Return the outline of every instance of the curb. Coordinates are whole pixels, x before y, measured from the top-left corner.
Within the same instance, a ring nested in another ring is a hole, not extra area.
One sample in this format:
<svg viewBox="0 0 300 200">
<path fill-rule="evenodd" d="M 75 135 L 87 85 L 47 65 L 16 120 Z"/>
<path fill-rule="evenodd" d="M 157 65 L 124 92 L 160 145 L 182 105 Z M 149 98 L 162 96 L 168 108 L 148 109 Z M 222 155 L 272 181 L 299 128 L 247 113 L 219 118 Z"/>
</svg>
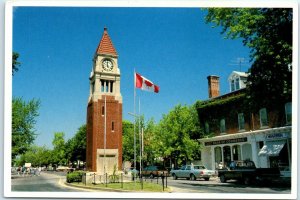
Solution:
<svg viewBox="0 0 300 200">
<path fill-rule="evenodd" d="M 66 185 L 72 187 L 80 188 L 85 189 L 98 190 L 102 191 L 115 192 L 131 192 L 127 190 L 116 189 L 110 188 L 99 188 L 88 186 L 81 186 L 72 184 L 65 182 L 63 183 Z"/>
<path fill-rule="evenodd" d="M 148 193 L 151 191 L 134 191 L 118 189 L 108 188 L 97 188 L 89 186 L 81 186 L 72 184 L 70 183 L 64 182 L 62 183 L 66 185 L 66 186 L 79 188 L 84 189 L 97 190 L 109 192 L 126 192 L 143 193 Z M 169 187 L 171 191 L 167 192 L 152 192 L 155 193 L 171 193 L 173 192 L 173 188 Z"/>
</svg>

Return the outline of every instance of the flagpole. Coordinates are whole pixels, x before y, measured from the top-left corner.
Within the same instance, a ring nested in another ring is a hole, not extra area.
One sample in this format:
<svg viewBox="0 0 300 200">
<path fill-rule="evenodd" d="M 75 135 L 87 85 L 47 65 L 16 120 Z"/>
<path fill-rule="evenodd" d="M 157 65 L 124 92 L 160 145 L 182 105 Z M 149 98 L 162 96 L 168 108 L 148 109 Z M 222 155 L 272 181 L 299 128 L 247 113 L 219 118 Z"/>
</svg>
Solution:
<svg viewBox="0 0 300 200">
<path fill-rule="evenodd" d="M 136 130 L 135 126 L 136 122 L 136 107 L 135 105 L 136 101 L 135 97 L 136 99 L 136 85 L 135 87 L 136 81 L 136 75 L 135 75 L 136 73 L 134 68 L 134 173 L 136 173 L 136 133 L 135 128 Z M 136 176 L 134 179 L 134 183 L 136 183 Z M 135 174 L 134 175 L 135 177 Z"/>
<path fill-rule="evenodd" d="M 140 145 L 139 143 L 140 147 L 140 160 L 139 158 L 140 162 L 140 177 L 141 175 L 141 169 L 142 171 L 141 166 L 142 159 L 141 156 L 141 127 L 140 120 L 141 122 L 140 115 L 140 96 L 139 99 L 139 115 L 138 113 L 139 119 L 139 141 Z"/>
<path fill-rule="evenodd" d="M 143 138 L 144 140 L 144 135 L 143 131 L 144 131 L 142 126 L 141 131 L 141 142 L 142 140 L 141 145 L 141 156 L 143 159 L 144 145 Z M 143 169 L 143 162 L 141 166 Z"/>
</svg>

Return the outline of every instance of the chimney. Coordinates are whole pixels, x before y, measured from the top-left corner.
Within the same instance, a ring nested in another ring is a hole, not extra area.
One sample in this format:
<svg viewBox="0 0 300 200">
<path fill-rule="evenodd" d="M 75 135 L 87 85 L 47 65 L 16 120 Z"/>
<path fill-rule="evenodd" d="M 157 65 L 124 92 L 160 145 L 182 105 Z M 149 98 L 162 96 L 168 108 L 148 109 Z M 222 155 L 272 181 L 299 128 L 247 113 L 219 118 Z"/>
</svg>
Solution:
<svg viewBox="0 0 300 200">
<path fill-rule="evenodd" d="M 219 96 L 220 91 L 219 86 L 219 77 L 214 75 L 211 75 L 207 77 L 208 81 L 208 88 L 209 98 L 213 98 Z"/>
</svg>

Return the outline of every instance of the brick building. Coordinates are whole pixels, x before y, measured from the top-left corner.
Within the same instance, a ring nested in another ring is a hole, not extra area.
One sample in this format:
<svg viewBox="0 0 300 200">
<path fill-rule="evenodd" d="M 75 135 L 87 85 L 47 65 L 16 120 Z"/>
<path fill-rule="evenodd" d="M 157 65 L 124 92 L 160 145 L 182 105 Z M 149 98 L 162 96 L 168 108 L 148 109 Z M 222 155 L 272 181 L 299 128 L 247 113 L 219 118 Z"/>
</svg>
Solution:
<svg viewBox="0 0 300 200">
<path fill-rule="evenodd" d="M 282 173 L 287 176 L 290 176 L 291 158 L 291 128 L 292 107 L 291 100 L 284 103 L 281 107 L 273 108 L 268 108 L 263 106 L 258 110 L 250 110 L 245 101 L 246 97 L 245 90 L 247 77 L 246 73 L 233 71 L 228 79 L 230 88 L 230 92 L 220 96 L 218 92 L 219 90 L 219 77 L 215 76 L 208 76 L 209 99 L 205 101 L 201 101 L 197 102 L 197 109 L 201 125 L 204 129 L 206 137 L 199 140 L 202 144 L 201 155 L 203 164 L 211 169 L 217 169 L 221 167 L 227 166 L 230 161 L 235 160 L 244 160 L 248 159 L 254 161 L 257 167 L 279 167 Z"/>
<path fill-rule="evenodd" d="M 120 171 L 122 167 L 122 98 L 120 90 L 120 70 L 118 66 L 118 55 L 109 36 L 106 28 L 104 28 L 104 32 L 99 44 L 94 55 L 92 71 L 89 78 L 90 82 L 90 92 L 88 100 L 87 113 L 87 143 L 86 158 L 87 170 L 89 171 L 101 173 L 112 173 L 115 166 Z"/>
</svg>

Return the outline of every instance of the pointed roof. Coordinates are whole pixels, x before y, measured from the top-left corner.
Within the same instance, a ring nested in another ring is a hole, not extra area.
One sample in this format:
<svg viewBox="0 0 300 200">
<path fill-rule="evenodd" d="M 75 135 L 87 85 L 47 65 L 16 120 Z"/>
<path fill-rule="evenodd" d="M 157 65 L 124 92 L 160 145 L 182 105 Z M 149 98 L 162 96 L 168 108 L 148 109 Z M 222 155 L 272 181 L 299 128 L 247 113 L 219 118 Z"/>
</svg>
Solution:
<svg viewBox="0 0 300 200">
<path fill-rule="evenodd" d="M 115 56 L 118 56 L 115 48 L 114 47 L 112 42 L 108 34 L 107 29 L 105 26 L 104 31 L 104 32 L 101 40 L 97 48 L 95 53 L 98 54 L 107 54 Z"/>
</svg>

